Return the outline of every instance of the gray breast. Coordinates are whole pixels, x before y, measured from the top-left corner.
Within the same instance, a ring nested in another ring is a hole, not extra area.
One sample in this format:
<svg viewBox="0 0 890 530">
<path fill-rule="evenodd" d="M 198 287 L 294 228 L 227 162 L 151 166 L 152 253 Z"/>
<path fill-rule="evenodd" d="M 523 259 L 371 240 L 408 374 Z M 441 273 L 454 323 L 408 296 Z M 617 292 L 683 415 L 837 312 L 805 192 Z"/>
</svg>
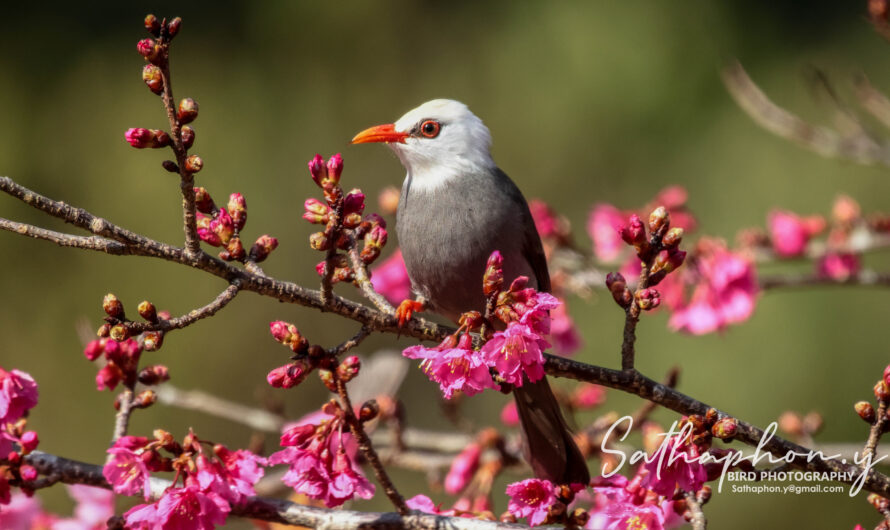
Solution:
<svg viewBox="0 0 890 530">
<path fill-rule="evenodd" d="M 452 178 L 434 190 L 427 190 L 413 185 L 409 177 L 404 183 L 397 216 L 397 234 L 407 269 L 415 291 L 426 299 L 431 309 L 453 320 L 462 312 L 470 310 L 483 310 L 482 277 L 488 257 L 496 249 L 504 255 L 505 277 L 507 282 L 520 275 L 529 276 L 531 287 L 536 285 L 534 273 L 524 254 L 528 230 L 534 230 L 526 202 L 513 182 L 500 169 L 490 173 Z"/>
</svg>

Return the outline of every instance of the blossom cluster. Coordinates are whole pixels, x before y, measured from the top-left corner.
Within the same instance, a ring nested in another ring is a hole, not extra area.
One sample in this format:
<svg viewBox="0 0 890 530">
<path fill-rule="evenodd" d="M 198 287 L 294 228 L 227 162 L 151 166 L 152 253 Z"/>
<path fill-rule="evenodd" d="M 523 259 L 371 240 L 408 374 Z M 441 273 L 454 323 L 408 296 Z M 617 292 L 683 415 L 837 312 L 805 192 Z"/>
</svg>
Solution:
<svg viewBox="0 0 890 530">
<path fill-rule="evenodd" d="M 142 494 L 146 501 L 151 498 L 150 473 L 164 471 L 175 471 L 174 484 L 166 489 L 157 501 L 135 506 L 124 514 L 127 526 L 134 529 L 179 528 L 209 529 L 224 523 L 232 506 L 242 505 L 250 496 L 255 495 L 254 486 L 264 474 L 265 459 L 245 450 L 232 451 L 220 444 L 214 445 L 200 439 L 191 431 L 180 444 L 167 432 L 158 429 L 152 438 L 137 436 L 122 436 L 108 450 L 109 458 L 103 469 L 103 473 L 115 492 L 124 495 Z"/>
<path fill-rule="evenodd" d="M 203 187 L 194 187 L 197 215 L 197 233 L 201 240 L 209 245 L 222 248 L 219 254 L 220 258 L 227 261 L 232 261 L 260 263 L 266 259 L 270 253 L 278 247 L 278 240 L 267 234 L 261 235 L 246 252 L 240 235 L 247 221 L 247 207 L 245 197 L 240 193 L 231 193 L 225 207 L 217 207 L 208 191 Z"/>
<path fill-rule="evenodd" d="M 307 418 L 287 428 L 281 436 L 280 443 L 283 449 L 269 456 L 269 465 L 287 464 L 288 470 L 281 480 L 297 493 L 322 502 L 328 507 L 336 507 L 356 497 L 368 499 L 374 496 L 375 488 L 366 478 L 356 463 L 358 446 L 346 423 L 345 412 L 334 400 L 322 407 L 321 413 Z M 365 414 L 359 413 L 360 419 L 369 419 Z"/>
<path fill-rule="evenodd" d="M 491 333 L 480 349 L 475 347 L 470 332 L 481 328 L 485 324 L 490 332 L 492 324 L 478 312 L 469 312 L 462 315 L 459 329 L 432 349 L 419 344 L 405 349 L 402 354 L 408 358 L 422 360 L 421 367 L 431 380 L 439 384 L 444 396 L 449 399 L 458 391 L 472 396 L 487 388 L 498 389 L 500 385 L 491 379 L 491 370 L 495 371 L 499 381 L 519 387 L 527 381 L 535 382 L 544 377 L 544 350 L 550 346 L 545 337 L 550 331 L 550 311 L 558 307 L 559 301 L 552 295 L 527 287 L 528 278 L 520 275 L 504 290 L 503 257 L 496 250 L 488 259 L 483 279 L 483 291 L 493 308 L 491 317 L 506 325 L 506 329 Z"/>
<path fill-rule="evenodd" d="M 27 413 L 38 403 L 38 386 L 28 373 L 15 369 L 8 371 L 0 367 L 0 454 L 6 462 L 0 466 L 0 504 L 9 504 L 11 499 L 10 494 L 10 481 L 31 481 L 37 478 L 38 472 L 34 467 L 24 462 L 24 457 L 37 448 L 39 441 L 37 433 L 27 429 Z M 29 494 L 34 493 L 23 486 L 23 489 Z"/>
<path fill-rule="evenodd" d="M 343 161 L 340 154 L 336 154 L 325 161 L 318 153 L 308 164 L 311 178 L 322 191 L 325 201 L 310 198 L 305 201 L 303 218 L 310 223 L 324 226 L 323 230 L 310 235 L 309 241 L 312 249 L 327 252 L 326 259 L 316 265 L 316 272 L 324 278 L 328 273 L 327 266 L 333 267 L 329 274 L 332 284 L 343 281 L 352 282 L 356 277 L 355 271 L 347 256 L 339 251 L 347 251 L 361 243 L 361 250 L 357 252 L 362 267 L 372 264 L 379 256 L 388 239 L 385 220 L 376 213 L 364 215 L 365 203 L 365 195 L 360 189 L 356 188 L 346 192 L 340 187 L 340 179 L 343 169 Z"/>
</svg>

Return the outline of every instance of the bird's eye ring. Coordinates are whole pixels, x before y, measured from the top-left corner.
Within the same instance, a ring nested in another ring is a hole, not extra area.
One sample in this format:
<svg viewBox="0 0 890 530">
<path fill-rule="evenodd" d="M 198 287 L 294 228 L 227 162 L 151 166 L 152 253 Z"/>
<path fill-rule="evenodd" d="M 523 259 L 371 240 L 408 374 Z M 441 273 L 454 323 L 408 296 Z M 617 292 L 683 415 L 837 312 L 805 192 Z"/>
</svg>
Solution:
<svg viewBox="0 0 890 530">
<path fill-rule="evenodd" d="M 435 138 L 439 134 L 441 127 L 440 123 L 434 120 L 427 120 L 422 122 L 420 126 L 420 131 L 423 136 L 427 138 Z"/>
</svg>

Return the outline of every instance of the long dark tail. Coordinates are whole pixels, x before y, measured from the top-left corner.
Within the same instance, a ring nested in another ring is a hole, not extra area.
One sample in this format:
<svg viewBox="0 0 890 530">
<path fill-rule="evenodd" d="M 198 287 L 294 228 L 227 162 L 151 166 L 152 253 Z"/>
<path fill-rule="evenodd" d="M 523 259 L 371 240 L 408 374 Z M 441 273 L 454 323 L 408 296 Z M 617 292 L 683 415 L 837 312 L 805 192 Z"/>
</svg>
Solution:
<svg viewBox="0 0 890 530">
<path fill-rule="evenodd" d="M 590 477 L 586 462 L 574 440 L 563 417 L 558 403 L 550 387 L 546 377 L 534 383 L 527 382 L 513 391 L 522 428 L 523 446 L 524 456 L 531 466 L 536 477 L 548 480 L 556 484 L 589 483 Z"/>
</svg>

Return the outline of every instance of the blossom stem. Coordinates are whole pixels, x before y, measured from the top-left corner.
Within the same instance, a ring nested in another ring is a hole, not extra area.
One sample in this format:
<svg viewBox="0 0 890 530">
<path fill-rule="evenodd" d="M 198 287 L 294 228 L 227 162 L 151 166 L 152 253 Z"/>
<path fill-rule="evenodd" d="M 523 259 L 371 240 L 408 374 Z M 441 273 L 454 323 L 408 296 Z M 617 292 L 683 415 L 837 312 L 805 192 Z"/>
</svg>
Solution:
<svg viewBox="0 0 890 530">
<path fill-rule="evenodd" d="M 118 397 L 119 408 L 116 415 L 115 423 L 112 440 L 112 444 L 122 437 L 126 435 L 128 429 L 130 417 L 134 408 L 134 390 L 130 387 L 126 387 L 122 393 Z M 113 456 L 109 454 L 109 459 Z"/>
<path fill-rule="evenodd" d="M 871 427 L 867 441 L 863 451 L 863 460 L 861 465 L 864 469 L 867 464 L 873 462 L 875 456 L 878 443 L 883 433 L 884 427 L 887 421 L 886 415 L 888 407 L 888 401 L 881 400 L 879 402 L 875 420 Z"/>
<path fill-rule="evenodd" d="M 354 235 L 350 235 L 348 254 L 354 270 L 356 282 L 363 293 L 379 310 L 391 315 L 395 315 L 395 308 L 381 295 L 375 290 L 371 282 L 366 265 L 361 259 Z"/>
<path fill-rule="evenodd" d="M 337 378 L 337 390 L 341 399 L 347 424 L 358 442 L 360 449 L 372 468 L 379 483 L 390 500 L 400 514 L 406 515 L 410 512 L 403 497 L 395 487 L 384 468 L 379 457 L 361 423 L 355 414 L 345 383 L 342 379 Z"/>
<path fill-rule="evenodd" d="M 685 492 L 685 498 L 687 507 L 691 515 L 690 524 L 693 530 L 706 530 L 707 526 L 707 521 L 703 512 L 701 504 L 698 500 L 694 492 Z"/>
</svg>

